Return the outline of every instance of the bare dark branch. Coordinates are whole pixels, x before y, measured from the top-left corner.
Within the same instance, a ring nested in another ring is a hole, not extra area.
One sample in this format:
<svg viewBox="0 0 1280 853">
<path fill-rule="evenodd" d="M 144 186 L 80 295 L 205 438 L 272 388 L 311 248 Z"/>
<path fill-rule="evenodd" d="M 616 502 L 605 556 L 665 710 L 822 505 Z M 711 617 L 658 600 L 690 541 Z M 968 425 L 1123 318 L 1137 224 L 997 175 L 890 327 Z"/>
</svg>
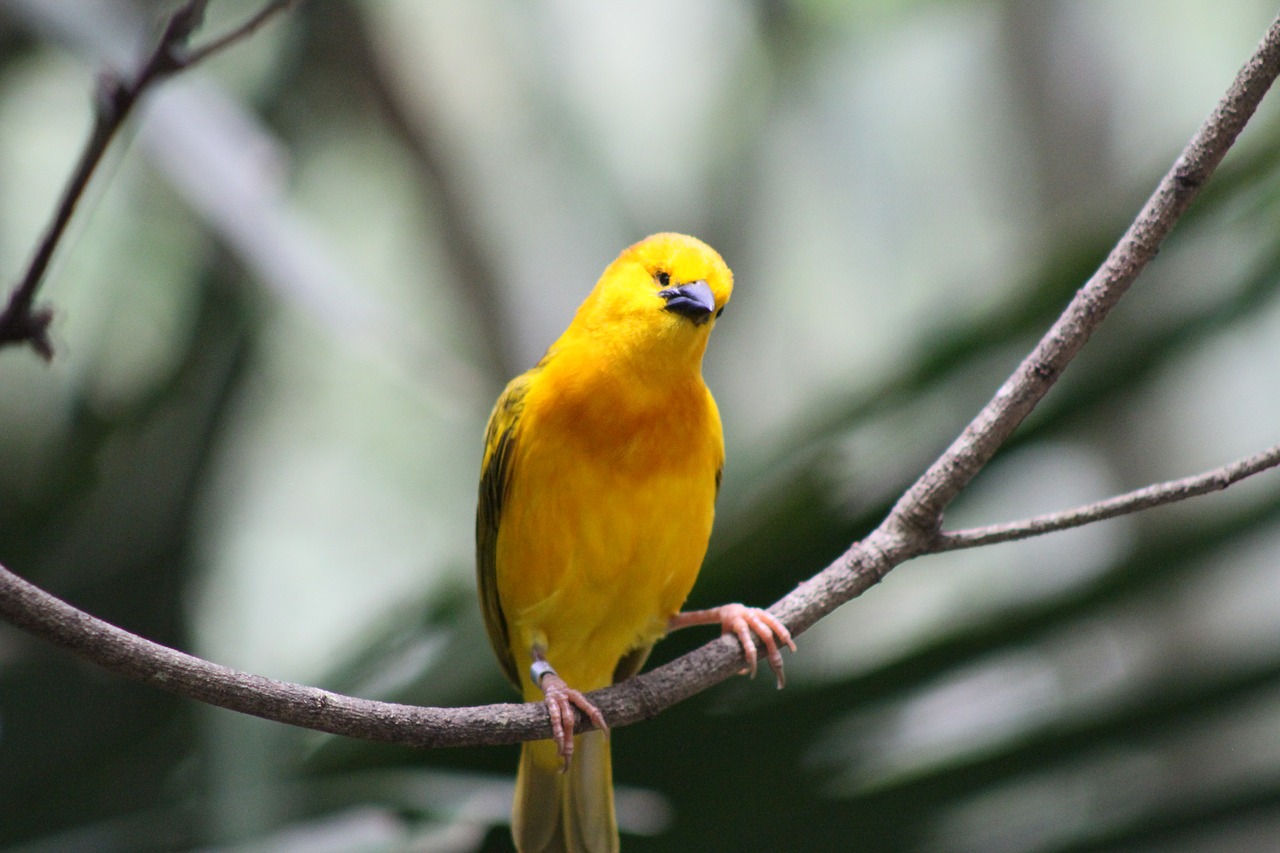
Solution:
<svg viewBox="0 0 1280 853">
<path fill-rule="evenodd" d="M 254 15 L 234 29 L 202 46 L 188 52 L 181 62 L 183 69 L 196 64 L 255 33 L 272 18 L 287 11 L 300 4 L 303 0 L 272 0 Z"/>
<path fill-rule="evenodd" d="M 111 143 L 145 92 L 162 79 L 190 67 L 252 33 L 273 16 L 294 4 L 298 0 L 274 0 L 243 25 L 205 46 L 184 53 L 191 36 L 202 23 L 207 0 L 189 0 L 170 15 L 156 47 L 130 78 L 109 71 L 102 74 L 96 98 L 93 128 L 50 220 L 20 281 L 14 288 L 0 317 L 0 345 L 27 343 L 46 360 L 52 359 L 53 348 L 48 336 L 48 328 L 53 315 L 50 308 L 34 306 L 36 295 L 47 273 L 50 262 L 88 185 Z"/>
</svg>

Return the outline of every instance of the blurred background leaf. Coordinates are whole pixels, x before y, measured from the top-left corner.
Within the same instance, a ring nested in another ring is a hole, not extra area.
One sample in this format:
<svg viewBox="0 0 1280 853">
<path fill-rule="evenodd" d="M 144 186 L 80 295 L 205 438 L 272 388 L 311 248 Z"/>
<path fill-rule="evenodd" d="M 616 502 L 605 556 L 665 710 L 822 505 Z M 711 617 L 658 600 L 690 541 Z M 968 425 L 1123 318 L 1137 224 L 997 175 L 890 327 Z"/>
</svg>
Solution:
<svg viewBox="0 0 1280 853">
<path fill-rule="evenodd" d="M 155 93 L 93 186 L 43 294 L 58 309 L 52 366 L 14 349 L 0 354 L 0 561 L 80 607 L 146 636 L 243 669 L 375 698 L 445 706 L 509 700 L 472 600 L 472 516 L 483 420 L 501 384 L 538 356 L 618 249 L 654 230 L 688 230 L 719 247 L 739 284 L 705 367 L 726 421 L 729 462 L 711 554 L 691 603 L 769 602 L 824 565 L 867 529 L 980 406 L 1105 253 L 1262 34 L 1275 8 L 1260 0 L 780 2 L 333 2 L 302 9 Z M 904 567 L 803 637 L 784 692 L 746 681 L 727 684 L 613 738 L 626 849 L 985 852 L 1274 850 L 1280 830 L 1280 493 L 1273 475 L 1210 498 L 1042 539 L 940 556 Z M 515 749 L 420 752 L 335 739 L 203 707 L 105 675 L 0 624 L 0 847 L 25 851 L 504 851 Z M 1269 102 L 1151 269 L 1049 398 L 948 515 L 951 527 L 1027 516 L 1207 468 L 1274 443 L 1280 416 L 1280 124 Z M 89 125 L 92 78 L 105 63 L 128 68 L 171 3 L 0 0 L 0 270 L 16 280 Z M 208 34 L 257 10 L 255 0 L 212 2 Z M 664 661 L 707 639 L 691 631 L 658 647 Z"/>
</svg>

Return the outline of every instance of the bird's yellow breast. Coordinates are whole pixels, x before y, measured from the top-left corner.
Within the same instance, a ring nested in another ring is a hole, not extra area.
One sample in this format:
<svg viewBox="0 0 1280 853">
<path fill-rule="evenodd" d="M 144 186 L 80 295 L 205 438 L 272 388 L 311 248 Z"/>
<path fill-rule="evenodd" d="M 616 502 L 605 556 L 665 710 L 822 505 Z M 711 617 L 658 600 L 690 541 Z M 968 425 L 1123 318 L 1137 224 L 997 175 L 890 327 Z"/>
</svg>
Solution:
<svg viewBox="0 0 1280 853">
<path fill-rule="evenodd" d="M 649 386 L 562 351 L 540 371 L 525 399 L 496 550 L 497 585 L 518 671 L 527 671 L 531 646 L 546 648 L 548 660 L 570 685 L 586 691 L 610 684 L 617 660 L 631 649 L 650 644 L 665 633 L 668 619 L 679 610 L 697 575 L 711 531 L 718 473 L 724 457 L 719 413 L 697 370 Z M 532 683 L 526 683 L 526 693 L 536 698 Z"/>
</svg>

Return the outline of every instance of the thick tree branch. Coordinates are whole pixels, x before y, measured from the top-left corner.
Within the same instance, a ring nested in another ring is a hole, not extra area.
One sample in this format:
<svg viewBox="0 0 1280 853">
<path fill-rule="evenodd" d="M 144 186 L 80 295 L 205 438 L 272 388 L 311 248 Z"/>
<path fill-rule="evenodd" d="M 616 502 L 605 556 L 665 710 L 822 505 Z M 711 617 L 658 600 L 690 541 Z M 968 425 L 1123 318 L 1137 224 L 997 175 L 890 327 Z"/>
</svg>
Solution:
<svg viewBox="0 0 1280 853">
<path fill-rule="evenodd" d="M 42 237 L 20 281 L 14 288 L 0 317 L 0 347 L 11 344 L 27 343 L 46 360 L 52 359 L 53 348 L 47 332 L 53 313 L 47 306 L 35 306 L 35 299 L 54 254 L 91 179 L 111 143 L 145 92 L 156 83 L 203 60 L 254 32 L 272 17 L 295 4 L 299 0 L 274 0 L 239 27 L 199 48 L 186 48 L 191 36 L 202 22 L 208 0 L 189 0 L 169 16 L 156 47 L 131 77 L 104 71 L 96 97 L 94 123 L 84 148 Z"/>
<path fill-rule="evenodd" d="M 885 573 L 905 560 L 937 549 L 942 511 L 971 480 L 1049 389 L 1151 258 L 1231 145 L 1280 71 L 1280 17 L 1218 105 L 1193 138 L 1100 269 L 1077 294 L 1057 322 L 956 441 L 907 492 L 876 531 L 774 605 L 772 610 L 796 635 L 877 582 Z M 497 744 L 550 736 L 550 727 L 542 704 L 445 709 L 419 708 L 362 700 L 242 673 L 148 642 L 72 608 L 0 567 L 0 617 L 109 669 L 160 688 L 237 711 L 328 732 L 421 747 Z M 732 675 L 743 665 L 737 642 L 721 638 L 665 665 L 591 696 L 613 726 L 623 726 L 652 716 Z"/>
<path fill-rule="evenodd" d="M 1017 540 L 1081 526 L 1094 522 L 1121 516 L 1224 489 L 1253 475 L 1280 465 L 1280 444 L 1266 450 L 1201 474 L 1153 485 L 1121 495 L 1075 508 L 1022 520 L 956 531 L 946 531 L 939 534 L 928 549 L 929 553 L 937 553 Z"/>
<path fill-rule="evenodd" d="M 110 671 L 163 690 L 231 710 L 320 731 L 420 748 L 508 744 L 550 736 L 550 724 L 543 704 L 501 704 L 460 708 L 429 708 L 367 700 L 234 670 L 141 638 L 75 608 L 0 566 L 0 618 L 42 639 L 65 648 Z M 742 657 L 735 641 L 720 640 L 704 647 L 696 660 L 680 659 L 594 696 L 612 726 L 623 726 L 649 717 L 738 671 Z"/>
</svg>

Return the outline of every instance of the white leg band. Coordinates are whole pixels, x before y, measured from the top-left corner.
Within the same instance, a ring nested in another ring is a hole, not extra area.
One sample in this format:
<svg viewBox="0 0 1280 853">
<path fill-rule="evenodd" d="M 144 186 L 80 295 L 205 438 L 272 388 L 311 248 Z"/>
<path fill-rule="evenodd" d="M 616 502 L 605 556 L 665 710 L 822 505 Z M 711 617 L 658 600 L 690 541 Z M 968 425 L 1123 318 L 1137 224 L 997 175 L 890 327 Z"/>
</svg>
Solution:
<svg viewBox="0 0 1280 853">
<path fill-rule="evenodd" d="M 541 679 L 548 674 L 555 674 L 555 670 L 549 663 L 544 660 L 536 660 L 531 664 L 530 671 L 531 678 L 536 685 L 540 686 Z"/>
</svg>

